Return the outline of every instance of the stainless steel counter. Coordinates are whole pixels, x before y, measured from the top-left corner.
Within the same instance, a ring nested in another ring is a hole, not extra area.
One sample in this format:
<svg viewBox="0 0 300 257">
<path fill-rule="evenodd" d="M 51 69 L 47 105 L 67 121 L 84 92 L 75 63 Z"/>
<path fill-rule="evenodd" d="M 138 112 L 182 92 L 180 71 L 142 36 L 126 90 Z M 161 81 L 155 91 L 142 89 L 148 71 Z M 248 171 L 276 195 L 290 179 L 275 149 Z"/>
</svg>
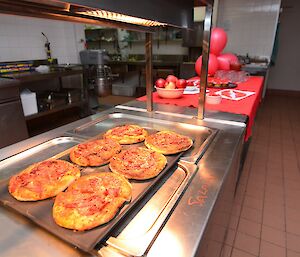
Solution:
<svg viewBox="0 0 300 257">
<path fill-rule="evenodd" d="M 200 160 L 197 164 L 197 171 L 183 194 L 179 195 L 179 200 L 171 211 L 171 215 L 166 215 L 167 219 L 159 229 L 154 239 L 150 241 L 150 246 L 147 250 L 147 256 L 180 256 L 184 257 L 201 256 L 220 256 L 225 238 L 233 199 L 242 146 L 245 127 L 243 116 L 218 113 L 211 113 L 209 118 L 202 121 L 193 118 L 196 114 L 196 110 L 178 107 L 161 105 L 155 105 L 155 113 L 146 113 L 143 104 L 135 101 L 122 106 L 102 112 L 35 137 L 26 140 L 0 150 L 0 161 L 41 143 L 60 136 L 79 136 L 74 129 L 111 113 L 120 113 L 124 115 L 131 115 L 143 118 L 177 123 L 192 129 L 196 126 L 204 126 L 218 131 L 212 142 Z M 0 256 L 28 256 L 32 257 L 39 256 L 86 256 L 97 255 L 99 250 L 107 256 L 113 256 L 110 247 L 103 248 L 102 244 L 96 247 L 94 253 L 84 253 L 55 237 L 18 214 L 2 206 L 0 206 L 0 224 L 3 231 L 0 235 Z M 146 206 L 152 202 L 159 200 L 160 192 L 166 190 L 163 183 L 162 186 L 145 205 Z M 119 226 L 110 236 L 115 237 L 124 232 L 123 227 Z M 2 180 L 13 174 L 7 171 L 7 174 L 0 174 Z M 130 241 L 138 244 L 138 236 Z"/>
</svg>

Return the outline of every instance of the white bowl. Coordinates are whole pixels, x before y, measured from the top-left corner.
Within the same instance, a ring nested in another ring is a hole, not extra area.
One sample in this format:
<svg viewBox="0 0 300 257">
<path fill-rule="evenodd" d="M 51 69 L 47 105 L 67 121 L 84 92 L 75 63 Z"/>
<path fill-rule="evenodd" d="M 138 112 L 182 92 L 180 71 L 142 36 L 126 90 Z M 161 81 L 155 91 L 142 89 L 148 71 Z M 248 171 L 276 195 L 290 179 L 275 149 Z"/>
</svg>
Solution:
<svg viewBox="0 0 300 257">
<path fill-rule="evenodd" d="M 157 91 L 158 95 L 162 98 L 174 99 L 182 97 L 184 90 L 184 88 L 176 89 L 168 89 L 155 87 L 155 88 Z"/>
<path fill-rule="evenodd" d="M 220 104 L 222 99 L 223 98 L 219 95 L 212 95 L 206 94 L 206 103 L 211 104 Z"/>
</svg>

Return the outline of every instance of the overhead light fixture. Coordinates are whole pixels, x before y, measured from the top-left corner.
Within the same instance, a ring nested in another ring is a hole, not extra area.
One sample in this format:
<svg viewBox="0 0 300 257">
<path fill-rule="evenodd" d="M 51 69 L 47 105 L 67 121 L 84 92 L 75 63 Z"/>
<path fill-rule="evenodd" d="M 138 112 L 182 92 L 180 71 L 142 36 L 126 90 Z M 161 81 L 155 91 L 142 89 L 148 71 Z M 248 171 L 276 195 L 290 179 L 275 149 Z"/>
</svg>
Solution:
<svg viewBox="0 0 300 257">
<path fill-rule="evenodd" d="M 79 14 L 91 16 L 99 18 L 117 21 L 127 23 L 138 25 L 140 25 L 150 27 L 162 26 L 166 26 L 167 24 L 155 21 L 145 19 L 131 16 L 125 15 L 119 13 L 111 12 L 103 10 L 88 10 L 86 11 L 82 11 L 76 12 Z"/>
</svg>

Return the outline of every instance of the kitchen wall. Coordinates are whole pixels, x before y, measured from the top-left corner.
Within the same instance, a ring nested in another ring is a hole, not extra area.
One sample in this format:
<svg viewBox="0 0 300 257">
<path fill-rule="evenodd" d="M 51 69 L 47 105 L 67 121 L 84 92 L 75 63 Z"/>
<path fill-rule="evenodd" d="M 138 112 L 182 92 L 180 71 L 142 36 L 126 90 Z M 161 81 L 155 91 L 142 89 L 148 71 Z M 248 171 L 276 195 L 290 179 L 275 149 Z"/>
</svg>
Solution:
<svg viewBox="0 0 300 257">
<path fill-rule="evenodd" d="M 277 56 L 275 59 L 275 65 L 271 67 L 270 72 L 268 83 L 268 88 L 273 89 L 281 90 L 300 91 L 299 75 L 300 71 L 300 50 L 299 52 L 300 40 L 299 20 L 300 14 L 300 1 L 288 0 L 282 0 L 282 7 L 283 11 L 280 15 L 280 22 L 278 34 L 278 51 Z"/>
<path fill-rule="evenodd" d="M 51 46 L 52 57 L 58 59 L 59 63 L 80 63 L 78 52 L 84 48 L 84 43 L 80 41 L 85 38 L 84 33 L 84 24 L 78 24 L 67 22 L 36 18 L 0 14 L 0 62 L 37 59 L 46 59 L 47 57 L 44 46 L 45 42 L 45 39 L 40 32 L 44 32 L 47 36 L 50 42 Z"/>
<path fill-rule="evenodd" d="M 228 42 L 225 51 L 227 51 L 242 55 L 246 55 L 247 53 L 251 56 L 258 56 L 270 58 L 272 52 L 276 26 L 280 7 L 280 0 L 219 0 L 217 26 L 224 28 L 228 36 Z"/>
</svg>

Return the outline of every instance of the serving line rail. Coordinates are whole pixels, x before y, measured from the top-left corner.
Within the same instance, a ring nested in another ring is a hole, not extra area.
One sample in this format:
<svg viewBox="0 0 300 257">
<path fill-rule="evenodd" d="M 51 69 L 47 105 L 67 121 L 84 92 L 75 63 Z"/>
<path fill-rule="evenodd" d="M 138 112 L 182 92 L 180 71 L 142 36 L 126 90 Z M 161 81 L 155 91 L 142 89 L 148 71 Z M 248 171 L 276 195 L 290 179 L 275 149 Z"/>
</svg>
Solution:
<svg viewBox="0 0 300 257">
<path fill-rule="evenodd" d="M 21 216 L 0 207 L 0 221 L 2 228 L 11 232 L 0 236 L 0 248 L 5 250 L 0 255 L 7 256 L 14 256 L 22 253 L 23 256 L 77 256 L 88 256 L 95 255 L 112 256 L 121 254 L 137 256 L 162 256 L 168 254 L 174 256 L 197 256 L 202 253 L 207 253 L 216 246 L 211 248 L 211 244 L 217 244 L 220 254 L 226 234 L 231 205 L 233 198 L 245 126 L 241 123 L 234 124 L 192 119 L 193 113 L 186 108 L 182 108 L 182 112 L 187 116 L 178 117 L 166 114 L 164 109 L 156 106 L 159 113 L 151 113 L 115 108 L 94 115 L 52 131 L 0 150 L 0 156 L 2 160 L 41 143 L 62 136 L 72 136 L 84 139 L 91 137 L 78 132 L 95 125 L 104 130 L 106 129 L 106 124 L 114 123 L 114 115 L 126 120 L 136 118 L 142 120 L 147 120 L 148 125 L 155 124 L 155 121 L 160 121 L 161 125 L 155 125 L 160 127 L 169 126 L 174 128 L 184 126 L 192 133 L 194 129 L 204 127 L 219 133 L 213 133 L 210 144 L 199 153 L 196 148 L 194 152 L 200 155 L 182 157 L 176 169 L 148 199 L 144 201 L 140 210 L 127 221 L 117 226 L 111 233 L 107 240 L 96 246 L 94 250 L 89 253 L 85 253 L 67 244 L 29 222 Z M 0 174 L 1 179 L 8 178 L 14 172 L 10 171 L 5 174 Z M 167 201 L 160 201 L 161 194 L 168 195 Z M 54 155 L 62 150 L 54 149 L 49 155 Z M 221 231 L 216 239 L 213 234 L 216 230 Z M 182 179 L 175 178 L 177 172 L 187 175 L 180 175 Z M 136 226 L 141 222 L 148 221 L 145 226 Z M 144 239 L 141 245 L 135 239 L 137 238 Z M 106 122 L 102 123 L 104 117 L 109 117 Z M 125 239 L 134 238 L 130 242 Z M 193 160 L 198 165 L 192 164 Z M 237 117 L 231 117 L 232 121 Z M 152 212 L 156 210 L 156 215 Z"/>
</svg>

